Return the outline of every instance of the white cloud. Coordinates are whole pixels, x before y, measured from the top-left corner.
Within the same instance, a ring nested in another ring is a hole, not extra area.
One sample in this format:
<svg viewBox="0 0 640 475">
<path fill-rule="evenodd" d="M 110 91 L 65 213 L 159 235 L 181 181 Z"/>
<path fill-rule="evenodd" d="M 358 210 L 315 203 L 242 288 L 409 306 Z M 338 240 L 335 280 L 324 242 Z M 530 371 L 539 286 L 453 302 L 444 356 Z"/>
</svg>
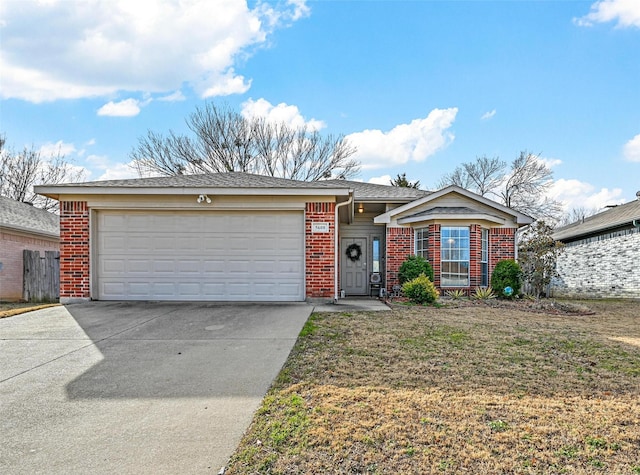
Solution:
<svg viewBox="0 0 640 475">
<path fill-rule="evenodd" d="M 323 121 L 312 119 L 306 120 L 300 112 L 297 106 L 281 103 L 275 106 L 265 99 L 262 98 L 257 100 L 250 99 L 242 104 L 241 114 L 245 117 L 250 117 L 254 116 L 263 117 L 272 122 L 283 122 L 295 128 L 307 126 L 310 130 L 319 130 L 327 126 Z"/>
<path fill-rule="evenodd" d="M 89 155 L 86 160 L 87 164 L 92 168 L 91 175 L 96 175 L 98 177 L 94 179 L 99 181 L 106 180 L 114 180 L 135 178 L 139 177 L 132 163 L 122 163 L 112 162 L 107 156 Z M 98 176 L 97 173 L 101 173 Z"/>
<path fill-rule="evenodd" d="M 625 159 L 632 162 L 640 162 L 640 133 L 630 140 L 624 145 L 623 151 Z"/>
<path fill-rule="evenodd" d="M 354 158 L 360 161 L 363 169 L 374 169 L 404 164 L 411 161 L 421 162 L 450 144 L 456 138 L 449 130 L 455 120 L 458 109 L 454 108 L 432 110 L 426 118 L 414 120 L 407 124 L 401 124 L 386 132 L 379 130 L 366 130 L 348 135 L 348 141 L 358 149 Z"/>
<path fill-rule="evenodd" d="M 617 27 L 636 27 L 640 28 L 640 2 L 637 0 L 601 0 L 592 4 L 590 13 L 582 17 L 573 19 L 574 23 L 580 26 L 592 26 L 596 23 L 604 23 L 613 21 L 617 21 Z"/>
<path fill-rule="evenodd" d="M 496 112 L 496 108 L 492 110 L 485 113 L 481 116 L 481 120 L 486 120 L 490 119 L 495 116 Z"/>
<path fill-rule="evenodd" d="M 122 117 L 130 117 L 138 115 L 140 112 L 140 101 L 130 98 L 115 103 L 111 101 L 101 107 L 96 113 L 101 116 Z"/>
<path fill-rule="evenodd" d="M 180 90 L 186 83 L 202 97 L 245 92 L 252 82 L 234 70 L 256 47 L 265 46 L 271 33 L 309 14 L 304 0 L 293 0 L 273 6 L 258 1 L 251 10 L 245 2 L 236 0 L 159 0 L 152 2 L 135 2 L 130 0 L 90 1 L 68 0 L 43 2 L 31 1 L 9 1 L 2 4 L 2 50 L 0 58 L 0 68 L 3 72 L 2 98 L 16 98 L 34 102 L 90 97 L 102 97 L 124 91 L 162 94 Z"/>
<path fill-rule="evenodd" d="M 182 91 L 178 90 L 170 94 L 163 96 L 157 98 L 158 101 L 169 102 L 177 102 L 186 100 L 186 98 L 182 92 Z"/>
<path fill-rule="evenodd" d="M 67 156 L 77 151 L 74 144 L 66 143 L 61 140 L 55 143 L 46 143 L 41 146 L 39 150 L 40 155 L 44 158 L 57 156 L 58 154 L 62 156 Z"/>
<path fill-rule="evenodd" d="M 598 190 L 591 184 L 574 179 L 560 179 L 555 181 L 549 192 L 549 197 L 562 202 L 565 212 L 575 208 L 602 209 L 608 205 L 623 203 L 622 193 L 622 189 L 618 188 L 611 189 L 605 188 Z"/>
<path fill-rule="evenodd" d="M 392 179 L 390 175 L 381 175 L 383 176 L 375 177 L 371 177 L 368 181 L 368 183 L 374 184 L 385 185 L 390 185 Z"/>
<path fill-rule="evenodd" d="M 538 157 L 538 162 L 542 163 L 548 167 L 548 168 L 552 168 L 561 164 L 562 164 L 562 160 L 553 158 Z"/>
</svg>

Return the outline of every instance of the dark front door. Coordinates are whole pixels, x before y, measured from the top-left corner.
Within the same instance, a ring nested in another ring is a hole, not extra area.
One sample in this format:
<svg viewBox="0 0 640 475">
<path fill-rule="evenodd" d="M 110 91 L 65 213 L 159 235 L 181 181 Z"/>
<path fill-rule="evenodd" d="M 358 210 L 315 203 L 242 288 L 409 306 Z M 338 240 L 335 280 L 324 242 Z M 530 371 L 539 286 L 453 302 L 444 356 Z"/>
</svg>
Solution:
<svg viewBox="0 0 640 475">
<path fill-rule="evenodd" d="M 341 239 L 341 247 L 340 251 L 341 257 L 341 288 L 345 291 L 346 295 L 367 295 L 368 278 L 367 280 L 368 272 L 367 265 L 368 259 L 367 250 L 368 252 L 367 238 L 348 238 L 346 237 Z M 347 256 L 347 250 L 351 251 Z"/>
</svg>

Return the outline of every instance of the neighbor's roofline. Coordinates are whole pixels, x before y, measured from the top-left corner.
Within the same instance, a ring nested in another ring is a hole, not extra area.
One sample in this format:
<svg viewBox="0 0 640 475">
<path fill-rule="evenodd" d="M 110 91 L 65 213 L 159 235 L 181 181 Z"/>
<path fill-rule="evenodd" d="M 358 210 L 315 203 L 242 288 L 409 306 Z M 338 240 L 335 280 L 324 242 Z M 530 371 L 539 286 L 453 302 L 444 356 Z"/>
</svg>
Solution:
<svg viewBox="0 0 640 475">
<path fill-rule="evenodd" d="M 13 231 L 28 234 L 35 235 L 43 237 L 51 238 L 60 239 L 59 233 L 52 233 L 45 231 L 37 230 L 33 228 L 26 227 L 13 225 L 4 223 L 6 224 L 0 224 L 0 230 L 5 229 L 9 231 Z"/>
</svg>

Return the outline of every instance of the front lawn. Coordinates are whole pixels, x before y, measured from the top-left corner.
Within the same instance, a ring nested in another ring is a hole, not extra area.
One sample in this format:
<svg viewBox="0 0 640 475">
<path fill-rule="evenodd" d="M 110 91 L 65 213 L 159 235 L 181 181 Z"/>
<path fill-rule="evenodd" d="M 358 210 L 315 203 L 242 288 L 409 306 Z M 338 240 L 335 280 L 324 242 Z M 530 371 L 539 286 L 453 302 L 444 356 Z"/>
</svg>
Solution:
<svg viewBox="0 0 640 475">
<path fill-rule="evenodd" d="M 312 314 L 277 382 L 269 392 L 227 470 L 226 474 L 271 473 L 407 473 L 640 474 L 640 304 L 636 302 L 587 302 L 594 315 L 566 316 L 527 312 L 512 308 L 475 307 L 445 308 L 396 306 L 391 313 Z"/>
</svg>

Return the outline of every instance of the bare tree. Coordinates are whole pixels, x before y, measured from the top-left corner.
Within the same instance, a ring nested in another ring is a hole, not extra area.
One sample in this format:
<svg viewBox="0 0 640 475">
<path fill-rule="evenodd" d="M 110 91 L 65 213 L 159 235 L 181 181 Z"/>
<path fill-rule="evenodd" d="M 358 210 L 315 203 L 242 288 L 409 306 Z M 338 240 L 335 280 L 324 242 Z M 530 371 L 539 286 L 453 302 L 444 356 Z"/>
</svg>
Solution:
<svg viewBox="0 0 640 475">
<path fill-rule="evenodd" d="M 226 106 L 219 106 L 208 102 L 204 107 L 198 107 L 186 120 L 192 136 L 179 135 L 171 131 L 165 136 L 149 131 L 146 137 L 141 138 L 130 154 L 140 176 L 154 174 L 169 175 L 239 171 L 306 181 L 314 181 L 335 175 L 345 178 L 354 177 L 359 171 L 359 163 L 350 158 L 356 151 L 343 136 L 323 135 L 305 126 L 296 128 L 283 123 L 274 123 L 259 117 L 247 118 Z"/>
<path fill-rule="evenodd" d="M 473 191 L 483 196 L 488 194 L 499 187 L 504 178 L 506 163 L 497 157 L 491 158 L 484 156 L 477 157 L 475 162 L 471 162 L 465 163 L 458 167 L 450 174 L 446 175 L 441 179 L 440 188 L 453 184 Z"/>
<path fill-rule="evenodd" d="M 553 183 L 553 172 L 544 162 L 540 160 L 538 155 L 524 151 L 507 167 L 507 163 L 497 158 L 478 157 L 475 162 L 465 163 L 449 174 L 442 177 L 439 187 L 454 184 L 484 196 L 488 196 L 511 208 L 538 219 L 556 220 L 561 210 L 561 203 L 544 196 Z"/>
<path fill-rule="evenodd" d="M 390 183 L 392 186 L 419 189 L 420 185 L 419 179 L 414 182 L 410 182 L 406 177 L 406 173 L 402 173 L 402 175 L 398 174 L 396 178 L 391 180 Z"/>
<path fill-rule="evenodd" d="M 41 152 L 31 147 L 24 147 L 21 151 L 17 152 L 6 146 L 6 137 L 2 136 L 0 140 L 0 195 L 19 201 L 30 203 L 37 207 L 51 211 L 58 211 L 58 201 L 35 194 L 33 190 L 34 185 L 45 184 L 54 184 L 81 181 L 84 177 L 84 170 L 74 169 L 66 160 L 59 150 L 56 154 L 46 157 L 42 156 Z"/>
</svg>

